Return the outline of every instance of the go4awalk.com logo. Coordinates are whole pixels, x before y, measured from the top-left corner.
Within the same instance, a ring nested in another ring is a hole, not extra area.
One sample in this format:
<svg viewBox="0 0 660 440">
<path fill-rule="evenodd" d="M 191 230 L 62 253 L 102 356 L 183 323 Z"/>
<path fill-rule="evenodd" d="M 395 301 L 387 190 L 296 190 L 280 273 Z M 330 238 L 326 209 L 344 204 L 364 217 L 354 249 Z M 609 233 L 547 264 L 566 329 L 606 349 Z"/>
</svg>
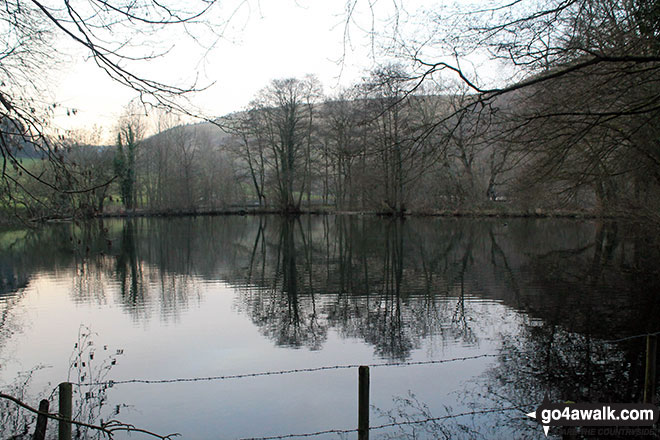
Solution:
<svg viewBox="0 0 660 440">
<path fill-rule="evenodd" d="M 625 427 L 651 427 L 659 420 L 660 411 L 658 407 L 652 404 L 599 403 L 551 403 L 546 395 L 542 403 L 537 410 L 526 415 L 541 423 L 546 437 L 551 426 L 574 427 L 606 427 L 610 426 Z"/>
</svg>

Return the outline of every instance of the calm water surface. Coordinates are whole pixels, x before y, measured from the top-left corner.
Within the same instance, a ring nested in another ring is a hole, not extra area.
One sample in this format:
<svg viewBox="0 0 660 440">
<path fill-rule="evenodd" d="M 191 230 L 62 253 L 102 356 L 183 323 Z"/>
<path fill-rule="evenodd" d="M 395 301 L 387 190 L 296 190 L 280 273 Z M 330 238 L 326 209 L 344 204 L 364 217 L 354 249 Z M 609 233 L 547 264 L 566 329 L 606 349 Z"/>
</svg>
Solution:
<svg viewBox="0 0 660 440">
<path fill-rule="evenodd" d="M 591 221 L 556 220 L 386 219 L 336 216 L 283 219 L 271 216 L 117 220 L 0 233 L 0 388 L 36 406 L 41 398 L 51 396 L 53 410 L 57 405 L 51 390 L 62 380 L 74 381 L 77 419 L 97 423 L 113 418 L 163 434 L 177 432 L 185 439 L 234 439 L 357 427 L 357 368 L 233 379 L 149 384 L 137 383 L 106 385 L 110 380 L 194 378 L 350 364 L 394 363 L 476 357 L 442 364 L 377 367 L 371 369 L 371 426 L 472 412 L 478 413 L 424 424 L 400 425 L 373 431 L 372 438 L 544 438 L 540 426 L 523 415 L 537 407 L 546 391 L 555 400 L 639 402 L 644 376 L 644 338 L 613 340 L 660 330 L 659 236 L 655 231 L 632 225 Z M 21 432 L 32 417 L 1 401 L 2 438 Z M 355 438 L 352 434 L 319 436 L 314 438 Z M 478 414 L 482 409 L 521 408 Z"/>
</svg>

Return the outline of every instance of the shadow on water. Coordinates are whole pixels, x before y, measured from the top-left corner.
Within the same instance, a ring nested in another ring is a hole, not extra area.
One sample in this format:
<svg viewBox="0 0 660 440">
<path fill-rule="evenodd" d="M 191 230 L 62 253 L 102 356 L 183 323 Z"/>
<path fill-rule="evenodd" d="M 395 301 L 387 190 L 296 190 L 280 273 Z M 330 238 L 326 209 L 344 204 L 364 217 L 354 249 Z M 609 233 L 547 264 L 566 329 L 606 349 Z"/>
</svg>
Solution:
<svg viewBox="0 0 660 440">
<path fill-rule="evenodd" d="M 660 237 L 655 230 L 630 224 L 560 220 L 530 220 L 384 219 L 350 216 L 281 218 L 272 216 L 118 220 L 77 225 L 63 225 L 0 236 L 0 301 L 5 303 L 0 328 L 8 326 L 5 316 L 12 298 L 18 297 L 36 273 L 69 270 L 74 278 L 73 300 L 83 302 L 107 303 L 104 290 L 108 283 L 117 283 L 121 306 L 137 321 L 152 319 L 156 311 L 166 321 L 202 299 L 200 283 L 221 280 L 236 290 L 235 309 L 249 317 L 259 332 L 278 346 L 321 350 L 330 333 L 367 342 L 381 359 L 406 361 L 427 337 L 474 347 L 485 334 L 499 345 L 499 357 L 487 374 L 486 389 L 466 390 L 465 399 L 478 398 L 520 405 L 538 404 L 546 390 L 555 400 L 639 402 L 643 381 L 644 339 L 606 342 L 630 336 L 660 330 L 659 265 Z M 487 312 L 489 303 L 503 305 L 512 312 L 511 324 L 504 330 Z M 538 429 L 523 418 L 508 417 L 501 424 L 514 424 L 514 432 Z"/>
</svg>

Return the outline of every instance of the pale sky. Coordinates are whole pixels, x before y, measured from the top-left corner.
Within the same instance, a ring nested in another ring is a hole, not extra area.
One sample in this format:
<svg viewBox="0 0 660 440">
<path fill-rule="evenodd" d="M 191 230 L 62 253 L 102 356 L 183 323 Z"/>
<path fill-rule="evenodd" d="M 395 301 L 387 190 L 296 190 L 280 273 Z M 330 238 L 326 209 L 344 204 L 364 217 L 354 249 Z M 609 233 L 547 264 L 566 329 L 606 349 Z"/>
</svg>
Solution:
<svg viewBox="0 0 660 440">
<path fill-rule="evenodd" d="M 259 89 L 265 87 L 272 78 L 301 77 L 307 74 L 314 74 L 322 81 L 326 94 L 332 94 L 338 84 L 348 85 L 357 81 L 374 65 L 368 32 L 372 24 L 371 15 L 365 8 L 368 2 L 359 2 L 361 8 L 354 12 L 355 21 L 351 26 L 351 43 L 344 46 L 344 34 L 345 0 L 263 0 L 259 2 L 246 3 L 233 17 L 220 42 L 204 57 L 204 49 L 179 35 L 173 38 L 174 49 L 170 54 L 141 68 L 140 73 L 178 84 L 190 84 L 197 76 L 200 86 L 216 82 L 211 88 L 195 96 L 192 101 L 208 115 L 219 116 L 244 108 Z M 95 124 L 104 126 L 107 138 L 123 108 L 136 93 L 112 82 L 103 72 L 90 61 L 85 61 L 81 51 L 71 62 L 59 67 L 56 101 L 63 106 L 56 113 L 55 126 L 62 129 L 84 128 Z M 383 4 L 373 26 L 385 32 L 388 24 L 381 19 L 392 13 L 392 4 Z M 230 15 L 231 8 L 214 12 L 217 16 Z M 76 116 L 66 116 L 66 109 L 77 108 Z M 343 65 L 337 64 L 344 51 L 346 46 L 346 56 Z M 409 1 L 410 7 L 414 9 L 419 2 Z"/>
</svg>

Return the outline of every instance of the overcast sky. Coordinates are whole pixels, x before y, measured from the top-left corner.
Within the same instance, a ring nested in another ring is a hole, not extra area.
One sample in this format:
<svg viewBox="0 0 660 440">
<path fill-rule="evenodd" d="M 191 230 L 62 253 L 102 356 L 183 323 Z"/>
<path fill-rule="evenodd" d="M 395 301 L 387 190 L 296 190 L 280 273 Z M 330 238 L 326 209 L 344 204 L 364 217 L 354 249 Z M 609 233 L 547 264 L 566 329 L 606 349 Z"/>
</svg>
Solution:
<svg viewBox="0 0 660 440">
<path fill-rule="evenodd" d="M 211 88 L 195 96 L 194 103 L 210 115 L 218 116 L 244 108 L 258 90 L 267 85 L 271 79 L 286 77 L 301 77 L 307 74 L 316 74 L 322 82 L 327 94 L 332 94 L 338 84 L 352 84 L 374 65 L 368 31 L 371 26 L 371 15 L 364 9 L 368 2 L 360 2 L 362 9 L 355 10 L 351 33 L 351 44 L 344 45 L 345 0 L 269 0 L 244 4 L 232 18 L 222 40 L 204 57 L 204 49 L 179 35 L 173 36 L 174 50 L 164 58 L 142 67 L 142 73 L 180 84 L 188 84 L 196 78 L 201 85 L 215 83 Z M 58 112 L 55 119 L 56 126 L 63 129 L 79 128 L 97 124 L 105 127 L 106 136 L 110 134 L 120 111 L 136 93 L 111 82 L 91 61 L 86 61 L 81 51 L 68 63 L 59 67 L 56 101 L 63 106 Z M 385 19 L 393 13 L 391 3 L 380 8 L 373 26 L 386 32 L 388 24 Z M 214 12 L 218 17 L 232 13 L 229 7 Z M 422 2 L 406 1 L 406 8 L 416 9 Z M 77 108 L 76 116 L 66 116 L 66 108 Z M 346 57 L 343 64 L 337 64 L 345 49 Z"/>
</svg>

